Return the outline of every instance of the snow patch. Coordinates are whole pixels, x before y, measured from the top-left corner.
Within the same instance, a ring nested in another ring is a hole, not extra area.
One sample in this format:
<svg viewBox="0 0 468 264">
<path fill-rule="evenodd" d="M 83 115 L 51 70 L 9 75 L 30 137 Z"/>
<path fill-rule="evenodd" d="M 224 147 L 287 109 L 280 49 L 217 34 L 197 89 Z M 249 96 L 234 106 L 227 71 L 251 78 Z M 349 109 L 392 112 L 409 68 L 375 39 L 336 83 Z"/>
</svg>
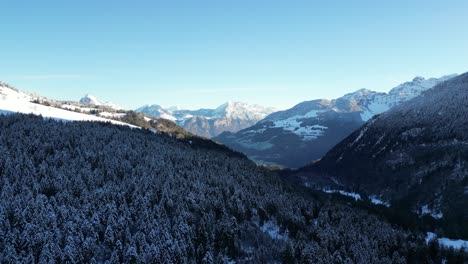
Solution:
<svg viewBox="0 0 468 264">
<path fill-rule="evenodd" d="M 326 193 L 338 193 L 344 196 L 347 196 L 353 198 L 357 201 L 361 200 L 361 198 L 360 194 L 349 192 L 348 192 L 341 190 L 337 190 L 323 189 L 322 191 Z"/>
<path fill-rule="evenodd" d="M 16 91 L 6 87 L 0 86 L 0 109 L 3 114 L 14 113 L 19 113 L 39 115 L 48 118 L 71 121 L 89 121 L 110 122 L 119 125 L 124 125 L 132 127 L 137 127 L 125 123 L 103 118 L 97 116 L 84 114 L 44 105 L 33 103 L 31 102 L 32 98 L 24 93 Z"/>
<path fill-rule="evenodd" d="M 382 113 L 389 110 L 391 107 L 389 102 L 384 102 L 381 100 L 376 99 L 375 101 L 371 102 L 361 114 L 360 113 L 361 118 L 363 121 L 367 121 L 373 117 L 374 115 Z"/>
<path fill-rule="evenodd" d="M 90 105 L 101 106 L 105 106 L 116 110 L 121 109 L 122 109 L 121 107 L 115 104 L 108 102 L 101 101 L 99 100 L 95 97 L 91 95 L 87 94 L 86 96 L 80 99 L 80 103 Z"/>
<path fill-rule="evenodd" d="M 371 196 L 369 196 L 369 198 L 371 202 L 372 203 L 376 205 L 383 205 L 387 207 L 390 207 L 390 203 L 389 202 L 378 199 L 377 196 L 373 195 Z"/>
<path fill-rule="evenodd" d="M 287 230 L 285 234 L 281 234 L 280 232 L 280 228 L 277 224 L 276 222 L 272 221 L 267 221 L 269 222 L 265 222 L 263 226 L 260 228 L 262 232 L 268 233 L 268 234 L 272 239 L 277 240 L 286 240 L 288 239 Z"/>
<path fill-rule="evenodd" d="M 433 210 L 430 209 L 428 205 L 423 205 L 421 208 L 421 215 L 430 215 L 434 218 L 436 219 L 440 219 L 443 218 L 443 213 L 439 211 L 440 212 L 437 212 Z"/>
<path fill-rule="evenodd" d="M 116 113 L 106 112 L 103 112 L 99 113 L 99 117 L 100 116 L 108 118 L 122 118 L 126 116 L 126 113 Z"/>
<path fill-rule="evenodd" d="M 297 115 L 281 120 L 277 120 L 273 122 L 273 128 L 282 128 L 283 130 L 291 132 L 301 137 L 302 139 L 307 141 L 316 139 L 319 137 L 324 135 L 325 131 L 328 127 L 323 126 L 319 125 L 303 125 L 303 119 L 309 118 L 316 117 L 318 113 L 322 112 L 324 111 L 320 111 L 314 110 L 309 112 L 304 115 Z"/>
<path fill-rule="evenodd" d="M 437 239 L 439 245 L 444 246 L 442 247 L 452 248 L 456 250 L 464 249 L 464 251 L 468 252 L 468 241 L 464 240 L 459 240 L 461 239 L 456 240 L 442 237 L 443 238 L 439 238 L 438 239 L 437 234 L 431 232 L 427 232 L 426 241 L 426 243 L 428 243 L 432 240 Z"/>
</svg>

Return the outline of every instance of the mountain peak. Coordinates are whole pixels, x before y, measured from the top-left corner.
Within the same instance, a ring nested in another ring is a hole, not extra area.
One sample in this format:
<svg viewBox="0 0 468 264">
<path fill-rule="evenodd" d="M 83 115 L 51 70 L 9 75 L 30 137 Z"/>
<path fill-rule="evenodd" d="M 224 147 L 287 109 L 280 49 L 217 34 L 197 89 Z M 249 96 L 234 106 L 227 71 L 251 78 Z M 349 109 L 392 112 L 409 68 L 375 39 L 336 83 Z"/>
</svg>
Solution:
<svg viewBox="0 0 468 264">
<path fill-rule="evenodd" d="M 90 94 L 86 94 L 85 96 L 81 98 L 79 102 L 83 104 L 89 105 L 100 106 L 104 106 L 109 107 L 113 109 L 121 109 L 121 107 L 109 102 L 105 102 L 98 99 L 94 96 Z"/>
<path fill-rule="evenodd" d="M 230 119 L 253 120 L 258 120 L 262 119 L 271 113 L 275 111 L 275 109 L 267 107 L 256 105 L 251 105 L 244 102 L 236 101 L 228 101 L 215 109 L 215 115 L 218 117 L 224 117 Z"/>
<path fill-rule="evenodd" d="M 157 118 L 161 118 L 173 121 L 177 120 L 176 119 L 172 114 L 171 112 L 163 108 L 162 106 L 155 104 L 149 105 L 151 104 L 148 104 L 136 109 L 137 112 L 141 112 L 146 114 Z"/>
<path fill-rule="evenodd" d="M 431 88 L 432 88 L 438 84 L 448 80 L 458 75 L 455 74 L 451 74 L 453 75 L 448 75 L 437 78 L 432 78 L 426 79 L 422 77 L 418 76 L 413 79 L 413 81 L 403 83 L 396 87 L 390 90 L 388 94 L 396 96 L 404 97 L 408 100 L 413 98 L 419 95 L 423 92 Z"/>
<path fill-rule="evenodd" d="M 355 98 L 353 99 L 364 97 L 369 95 L 370 94 L 375 93 L 377 92 L 364 88 L 360 88 L 362 89 L 357 90 L 354 92 L 346 94 L 342 97 L 340 98 L 351 99 Z"/>
<path fill-rule="evenodd" d="M 86 94 L 85 96 L 80 99 L 80 103 L 93 105 L 97 105 L 98 106 L 104 104 L 100 101 L 94 96 L 90 94 Z"/>
</svg>

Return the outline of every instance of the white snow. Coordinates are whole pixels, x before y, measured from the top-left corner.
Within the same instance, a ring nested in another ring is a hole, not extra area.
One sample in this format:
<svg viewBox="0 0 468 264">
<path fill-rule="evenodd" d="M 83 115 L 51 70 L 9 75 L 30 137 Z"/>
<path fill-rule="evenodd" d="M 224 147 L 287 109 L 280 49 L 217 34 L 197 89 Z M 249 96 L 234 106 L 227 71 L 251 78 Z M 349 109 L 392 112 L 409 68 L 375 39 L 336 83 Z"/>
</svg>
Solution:
<svg viewBox="0 0 468 264">
<path fill-rule="evenodd" d="M 351 144 L 350 146 L 352 146 L 358 142 L 364 135 L 369 128 L 374 122 L 376 120 L 372 120 L 368 123 L 367 123 L 365 127 L 360 130 L 360 134 L 356 138 Z"/>
<path fill-rule="evenodd" d="M 360 140 L 364 135 L 368 128 L 368 126 L 365 127 L 365 128 L 360 131 L 360 133 L 352 143 L 351 146 L 352 146 Z"/>
<path fill-rule="evenodd" d="M 301 137 L 305 141 L 317 139 L 319 137 L 324 135 L 325 131 L 328 127 L 323 126 L 319 125 L 303 125 L 302 119 L 316 117 L 318 112 L 319 113 L 323 111 L 319 111 L 314 110 L 309 112 L 304 115 L 297 115 L 287 118 L 288 119 L 277 120 L 273 122 L 273 128 L 281 128 L 286 131 L 289 131 Z"/>
<path fill-rule="evenodd" d="M 317 117 L 317 114 L 321 112 L 322 112 L 324 111 L 313 110 L 309 112 L 302 116 L 302 118 L 308 118 Z"/>
<path fill-rule="evenodd" d="M 389 110 L 391 107 L 391 103 L 387 102 L 383 102 L 383 100 L 374 99 L 376 100 L 372 102 L 363 110 L 360 115 L 363 121 L 367 121 L 373 117 L 374 115 L 382 113 Z"/>
<path fill-rule="evenodd" d="M 62 107 L 61 108 L 69 110 L 73 110 L 72 111 L 78 108 L 80 108 L 73 105 L 64 104 L 60 106 Z"/>
<path fill-rule="evenodd" d="M 99 117 L 100 116 L 107 118 L 121 118 L 126 116 L 126 113 L 116 113 L 106 112 L 103 112 L 99 113 Z"/>
<path fill-rule="evenodd" d="M 212 119 L 218 119 L 239 120 L 252 121 L 257 122 L 264 118 L 271 113 L 276 111 L 276 109 L 269 107 L 265 107 L 257 105 L 252 105 L 241 102 L 232 102 L 230 101 L 214 109 L 202 109 L 193 111 L 191 110 L 184 110 L 178 107 L 177 108 L 173 107 L 166 109 L 158 105 L 146 105 L 141 107 L 136 110 L 138 112 L 142 112 L 155 117 L 167 119 L 175 122 L 183 126 L 187 120 L 196 116 L 202 118 L 209 120 Z"/>
<path fill-rule="evenodd" d="M 264 118 L 271 113 L 275 112 L 276 109 L 269 107 L 265 107 L 258 105 L 251 105 L 246 103 L 229 101 L 215 109 L 212 116 L 205 116 L 211 118 L 225 118 L 229 119 L 250 120 L 256 120 L 258 121 Z"/>
<path fill-rule="evenodd" d="M 105 106 L 116 110 L 123 109 L 119 106 L 110 102 L 106 102 L 99 100 L 95 97 L 92 95 L 87 94 L 86 96 L 80 99 L 80 103 L 85 104 L 99 106 Z"/>
<path fill-rule="evenodd" d="M 303 137 L 304 140 L 313 140 L 318 138 L 319 137 L 324 135 L 326 129 L 328 129 L 329 128 L 322 126 L 318 125 L 314 125 L 312 126 L 302 126 L 293 131 L 296 134 Z"/>
<path fill-rule="evenodd" d="M 456 76 L 457 75 L 449 75 L 438 78 L 434 78 L 426 79 L 422 77 L 415 77 L 412 81 L 403 83 L 392 89 L 387 93 L 383 93 L 375 94 L 371 91 L 363 92 L 360 90 L 344 97 L 349 99 L 352 97 L 361 97 L 369 103 L 361 105 L 363 108 L 360 114 L 362 121 L 369 121 L 373 116 L 387 111 L 391 108 L 405 101 L 415 98 L 427 90 L 432 88 L 440 83 Z"/>
<path fill-rule="evenodd" d="M 255 134 L 259 133 L 258 134 L 262 133 L 266 131 L 266 128 L 260 128 L 262 129 L 252 130 L 248 130 L 243 132 L 243 134 Z"/>
<path fill-rule="evenodd" d="M 322 191 L 326 193 L 338 193 L 344 196 L 347 196 L 353 198 L 357 201 L 361 200 L 361 198 L 360 194 L 349 192 L 348 192 L 341 190 L 337 190 L 323 189 Z"/>
<path fill-rule="evenodd" d="M 371 202 L 372 203 L 376 205 L 383 205 L 387 207 L 390 207 L 390 203 L 389 202 L 378 199 L 377 196 L 373 195 L 369 196 L 369 198 Z"/>
<path fill-rule="evenodd" d="M 342 190 L 322 189 L 323 192 L 331 194 L 332 193 L 337 193 L 341 195 L 346 196 L 353 198 L 357 201 L 360 201 L 362 198 L 360 194 L 355 193 L 351 192 L 347 192 Z M 384 201 L 377 198 L 377 196 L 373 195 L 371 196 L 369 196 L 371 203 L 378 205 L 383 205 L 387 207 L 390 207 L 390 203 L 388 201 Z"/>
<path fill-rule="evenodd" d="M 427 205 L 423 205 L 421 208 L 421 215 L 431 215 L 433 218 L 438 219 L 439 219 L 443 218 L 443 213 L 439 211 L 440 212 L 437 212 L 428 208 L 430 207 Z"/>
<path fill-rule="evenodd" d="M 297 116 L 293 116 L 295 117 L 287 118 L 289 119 L 279 120 L 274 122 L 274 127 L 278 128 L 282 128 L 285 130 L 293 131 L 300 126 L 302 122 L 300 122 L 296 119 L 301 117 Z"/>
<path fill-rule="evenodd" d="M 468 251 L 468 241 L 464 240 L 459 240 L 461 239 L 456 240 L 442 237 L 443 238 L 439 238 L 438 239 L 437 234 L 431 232 L 427 232 L 426 241 L 426 243 L 434 239 L 437 239 L 438 242 L 441 246 L 456 249 L 454 250 L 459 250 L 463 248 L 467 253 Z"/>
<path fill-rule="evenodd" d="M 287 240 L 288 238 L 287 231 L 284 235 L 280 233 L 280 228 L 277 224 L 276 222 L 272 221 L 267 221 L 269 222 L 265 222 L 264 224 L 260 229 L 264 232 L 268 233 L 271 238 L 275 240 Z"/>
<path fill-rule="evenodd" d="M 166 119 L 172 121 L 176 121 L 177 119 L 173 116 L 169 114 L 163 113 L 160 115 L 160 118 Z"/>
<path fill-rule="evenodd" d="M 95 108 L 83 107 L 76 106 L 67 104 L 64 104 L 60 106 L 60 108 L 73 111 L 79 110 L 81 112 L 88 113 L 92 111 L 92 110 L 96 110 Z"/>
<path fill-rule="evenodd" d="M 131 126 L 132 127 L 136 127 L 125 123 L 107 119 L 100 117 L 75 112 L 53 107 L 32 103 L 33 98 L 26 94 L 0 85 L 0 111 L 5 114 L 10 113 L 22 113 L 27 114 L 42 115 L 43 117 L 61 120 L 76 121 L 93 121 L 110 122 L 114 124 Z"/>
</svg>

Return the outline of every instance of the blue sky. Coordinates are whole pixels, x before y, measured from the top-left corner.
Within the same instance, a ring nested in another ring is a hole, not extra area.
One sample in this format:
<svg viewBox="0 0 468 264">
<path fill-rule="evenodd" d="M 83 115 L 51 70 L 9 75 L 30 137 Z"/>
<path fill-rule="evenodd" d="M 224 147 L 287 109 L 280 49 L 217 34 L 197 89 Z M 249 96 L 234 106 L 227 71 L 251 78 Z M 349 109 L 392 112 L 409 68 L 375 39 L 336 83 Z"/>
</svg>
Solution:
<svg viewBox="0 0 468 264">
<path fill-rule="evenodd" d="M 320 98 L 334 98 L 361 88 L 385 91 L 418 75 L 433 77 L 468 71 L 468 1 L 294 1 L 239 0 L 235 1 L 94 1 L 38 1 L 0 1 L 2 13 L 0 28 L 0 80 L 22 89 L 59 99 L 80 99 L 86 92 L 129 108 L 151 103 L 167 106 L 177 105 L 190 108 L 215 107 L 230 99 L 285 109 L 305 100 Z"/>
</svg>

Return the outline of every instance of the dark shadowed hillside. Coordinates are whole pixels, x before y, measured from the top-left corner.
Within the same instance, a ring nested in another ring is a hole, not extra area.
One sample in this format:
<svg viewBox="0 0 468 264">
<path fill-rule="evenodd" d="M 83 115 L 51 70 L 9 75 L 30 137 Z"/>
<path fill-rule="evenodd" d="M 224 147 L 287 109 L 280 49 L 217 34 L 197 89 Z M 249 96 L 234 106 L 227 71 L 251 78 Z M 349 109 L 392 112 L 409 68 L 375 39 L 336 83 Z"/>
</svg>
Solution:
<svg viewBox="0 0 468 264">
<path fill-rule="evenodd" d="M 442 256 L 437 249 L 432 253 L 424 245 L 423 236 L 393 227 L 382 219 L 350 206 L 345 202 L 332 202 L 324 198 L 319 199 L 296 192 L 267 171 L 255 165 L 244 157 L 218 146 L 176 139 L 144 130 L 101 123 L 75 122 L 59 122 L 26 115 L 0 116 L 0 262 L 46 263 L 83 262 L 87 263 L 120 262 L 161 263 L 226 263 L 230 261 L 245 263 L 283 262 L 292 263 L 399 263 L 441 260 Z"/>
<path fill-rule="evenodd" d="M 447 236 L 468 238 L 468 74 L 466 73 L 437 86 L 418 97 L 372 119 L 330 151 L 320 162 L 300 171 L 301 176 L 315 174 L 326 176 L 347 188 L 377 196 L 391 202 L 392 206 L 424 215 L 430 215 L 441 222 Z"/>
</svg>

